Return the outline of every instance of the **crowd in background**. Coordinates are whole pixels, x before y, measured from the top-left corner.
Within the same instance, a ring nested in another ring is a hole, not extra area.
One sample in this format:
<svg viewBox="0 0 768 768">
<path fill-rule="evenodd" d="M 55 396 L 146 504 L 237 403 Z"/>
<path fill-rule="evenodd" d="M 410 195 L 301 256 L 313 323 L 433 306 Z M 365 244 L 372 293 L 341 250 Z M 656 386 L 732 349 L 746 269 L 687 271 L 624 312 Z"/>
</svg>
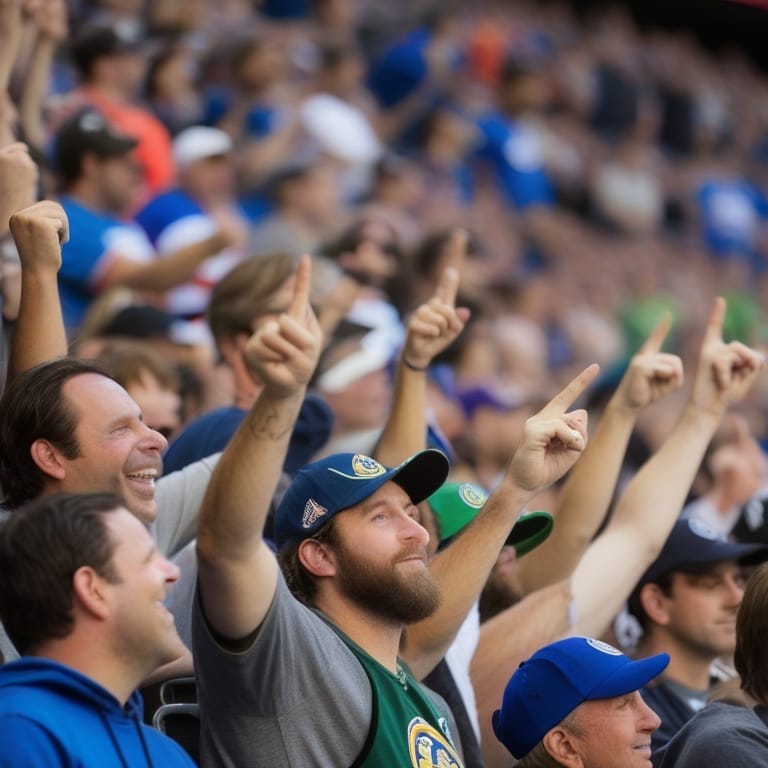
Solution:
<svg viewBox="0 0 768 768">
<path fill-rule="evenodd" d="M 76 311 L 64 309 L 72 342 L 83 343 L 130 301 L 146 301 L 187 322 L 204 314 L 206 290 L 240 258 L 279 250 L 325 258 L 348 273 L 341 250 L 380 240 L 356 276 L 371 283 L 396 310 L 394 324 L 417 305 L 440 266 L 440 234 L 459 226 L 471 232 L 470 263 L 462 280 L 462 300 L 474 310 L 472 324 L 448 362 L 454 392 L 488 386 L 518 404 L 539 400 L 586 362 L 599 361 L 608 376 L 623 366 L 666 307 L 675 317 L 670 348 L 686 356 L 714 293 L 728 298 L 727 337 L 761 345 L 766 333 L 765 249 L 766 87 L 764 76 L 736 49 L 715 56 L 683 32 L 639 30 L 619 5 L 579 19 L 565 3 L 484 3 L 471 6 L 335 1 L 311 3 L 137 3 L 30 3 L 6 100 L 5 132 L 18 130 L 40 164 L 43 196 L 57 195 L 65 184 L 55 163 L 55 134 L 65 117 L 88 103 L 118 122 L 124 133 L 140 129 L 139 179 L 123 181 L 122 214 L 142 224 L 159 258 L 174 250 L 173 234 L 157 230 L 171 214 L 151 207 L 152 200 L 177 184 L 188 160 L 172 138 L 191 126 L 219 126 L 231 139 L 231 172 L 212 167 L 197 173 L 198 201 L 221 230 L 223 248 L 193 278 L 200 288 L 126 295 L 127 279 L 91 286 Z M 210 340 L 195 325 L 175 328 L 173 339 L 201 341 L 193 354 L 210 395 Z M 748 408 L 752 428 L 763 439 L 762 391 Z M 648 427 L 649 440 L 657 442 L 664 418 Z M 192 152 L 227 154 L 228 147 L 202 150 L 191 141 Z M 386 322 L 371 315 L 362 324 Z M 373 221 L 370 232 L 353 229 Z"/>
<path fill-rule="evenodd" d="M 527 421 L 592 362 L 601 366 L 587 393 L 591 433 L 622 410 L 633 413 L 623 469 L 608 467 L 591 519 L 572 530 L 587 531 L 579 556 L 602 525 L 626 542 L 639 495 L 616 505 L 617 523 L 603 514 L 645 462 L 667 444 L 670 471 L 677 416 L 689 401 L 705 411 L 691 386 L 715 357 L 715 343 L 739 341 L 762 353 L 768 345 L 768 79 L 736 46 L 713 54 L 685 32 L 638 28 L 620 3 L 580 16 L 565 2 L 434 3 L 429 0 L 219 0 L 102 0 L 19 0 L 0 3 L 0 227 L 3 382 L 11 333 L 17 334 L 7 381 L 66 347 L 73 357 L 96 358 L 140 406 L 145 424 L 157 431 L 166 476 L 191 466 L 203 488 L 212 469 L 195 463 L 223 450 L 272 380 L 254 376 L 252 340 L 297 301 L 292 275 L 312 270 L 311 301 L 323 336 L 322 349 L 282 464 L 286 484 L 306 462 L 346 451 L 369 454 L 390 466 L 406 458 L 388 447 L 407 433 L 407 416 L 393 427 L 408 375 L 426 373 L 426 410 L 410 426 L 428 426 L 426 444 L 448 455 L 454 481 L 469 480 L 490 491 L 504 484 Z M 705 453 L 700 432 L 685 439 L 704 459 L 692 487 L 685 466 L 657 515 L 684 511 L 724 535 L 764 544 L 768 387 L 764 376 L 737 398 L 722 394 L 714 411 L 734 403 Z M 201 489 L 195 502 L 185 499 L 176 530 L 152 529 L 163 553 L 180 560 L 177 625 L 188 647 L 196 567 L 193 539 Z M 43 308 L 36 329 L 18 315 L 22 268 L 38 306 L 54 310 L 47 339 Z M 420 322 L 437 302 L 449 319 L 450 337 L 429 346 Z M 559 511 L 576 497 L 558 486 L 533 496 L 527 507 Z M 645 374 L 664 393 L 629 391 L 637 352 L 654 367 Z M 478 606 L 483 621 L 511 602 L 506 592 L 494 607 L 493 583 Z M 623 616 L 610 635 L 630 647 L 641 630 Z M 52 220 L 62 243 L 60 264 L 42 235 Z M 57 200 L 17 220 L 11 238 L 8 218 L 38 200 Z M 3 488 L 4 504 L 12 510 L 29 489 Z M 741 351 L 733 367 L 755 370 L 757 360 Z M 56 271 L 52 295 L 33 279 Z M 532 576 L 512 602 L 544 585 Z M 641 562 L 628 566 L 628 582 L 636 583 Z M 472 713 L 470 731 L 488 733 Z"/>
</svg>

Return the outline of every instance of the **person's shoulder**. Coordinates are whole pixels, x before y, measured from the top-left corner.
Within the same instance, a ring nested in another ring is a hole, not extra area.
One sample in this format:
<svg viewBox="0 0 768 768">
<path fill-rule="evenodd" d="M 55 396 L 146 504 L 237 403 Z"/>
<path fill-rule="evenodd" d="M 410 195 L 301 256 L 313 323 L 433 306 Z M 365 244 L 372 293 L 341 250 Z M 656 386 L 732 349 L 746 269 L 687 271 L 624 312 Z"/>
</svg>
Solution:
<svg viewBox="0 0 768 768">
<path fill-rule="evenodd" d="M 170 444 L 163 458 L 165 475 L 175 472 L 196 461 L 224 449 L 244 418 L 247 412 L 234 406 L 224 406 L 202 415 L 188 424 Z"/>
<path fill-rule="evenodd" d="M 717 701 L 709 704 L 693 716 L 654 758 L 655 768 L 679 768 L 724 765 L 738 766 L 750 764 L 757 755 L 761 756 L 760 765 L 768 761 L 768 728 L 752 709 L 724 701 Z"/>
<path fill-rule="evenodd" d="M 53 766 L 61 765 L 61 747 L 55 736 L 42 724 L 28 715 L 17 713 L 0 713 L 0 768 L 18 768 L 21 764 L 27 768 L 49 768 Z M 13 745 L 12 750 L 8 745 Z"/>
</svg>

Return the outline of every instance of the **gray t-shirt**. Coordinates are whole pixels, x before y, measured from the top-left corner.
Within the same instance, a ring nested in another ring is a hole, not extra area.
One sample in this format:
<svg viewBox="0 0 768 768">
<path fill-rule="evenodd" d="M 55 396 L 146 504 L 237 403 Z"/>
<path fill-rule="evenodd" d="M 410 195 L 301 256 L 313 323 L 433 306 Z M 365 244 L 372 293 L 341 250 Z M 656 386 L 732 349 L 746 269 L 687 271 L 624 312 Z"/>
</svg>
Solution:
<svg viewBox="0 0 768 768">
<path fill-rule="evenodd" d="M 193 644 L 201 718 L 201 765 L 205 768 L 271 768 L 278 766 L 301 768 L 351 765 L 364 746 L 372 717 L 372 691 L 367 675 L 351 651 L 332 628 L 312 611 L 294 598 L 280 574 L 272 604 L 250 647 L 241 653 L 228 652 L 216 642 L 202 615 L 198 598 L 193 611 Z"/>
<path fill-rule="evenodd" d="M 714 702 L 706 706 L 690 719 L 665 747 L 653 755 L 653 768 L 761 768 L 768 765 L 768 711 L 763 706 L 752 709 L 724 702 Z"/>
<path fill-rule="evenodd" d="M 297 768 L 350 766 L 361 753 L 371 728 L 373 700 L 371 684 L 360 662 L 341 637 L 316 613 L 294 598 L 280 573 L 273 601 L 249 648 L 239 653 L 227 651 L 217 643 L 202 615 L 199 599 L 195 600 L 193 612 L 193 644 L 201 719 L 201 768 Z M 446 716 L 450 732 L 457 733 L 455 722 L 444 700 L 425 686 L 420 687 L 439 711 Z"/>
<path fill-rule="evenodd" d="M 193 463 L 176 472 L 164 476 L 158 480 L 156 491 L 157 517 L 150 529 L 159 551 L 168 558 L 173 557 L 196 536 L 197 521 L 199 510 L 213 470 L 221 457 L 221 453 L 217 453 Z"/>
</svg>

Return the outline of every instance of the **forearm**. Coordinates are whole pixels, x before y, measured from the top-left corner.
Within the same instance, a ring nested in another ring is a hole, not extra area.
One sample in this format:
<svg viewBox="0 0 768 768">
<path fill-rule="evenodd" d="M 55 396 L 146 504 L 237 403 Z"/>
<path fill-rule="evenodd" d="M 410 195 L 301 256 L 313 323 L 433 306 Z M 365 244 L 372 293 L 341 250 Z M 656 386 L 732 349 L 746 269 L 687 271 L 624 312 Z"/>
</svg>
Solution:
<svg viewBox="0 0 768 768">
<path fill-rule="evenodd" d="M 19 106 L 19 114 L 20 124 L 26 141 L 33 146 L 39 148 L 43 147 L 45 143 L 45 131 L 42 119 L 42 109 L 44 100 L 48 90 L 51 68 L 56 46 L 55 41 L 48 36 L 37 35 L 21 95 Z"/>
<path fill-rule="evenodd" d="M 137 290 L 165 291 L 190 279 L 200 264 L 223 249 L 226 245 L 221 235 L 217 233 L 204 240 L 188 245 L 148 263 L 130 262 L 124 259 L 117 261 L 107 272 L 100 286 L 105 289 L 119 285 Z"/>
<path fill-rule="evenodd" d="M 392 407 L 376 449 L 376 458 L 385 466 L 395 466 L 425 447 L 427 426 L 426 415 L 426 371 L 415 371 L 406 367 L 401 359 L 398 363 Z"/>
<path fill-rule="evenodd" d="M 636 421 L 637 411 L 620 405 L 613 399 L 606 409 L 595 433 L 582 456 L 571 470 L 566 482 L 558 495 L 554 511 L 555 524 L 548 539 L 519 562 L 518 573 L 525 594 L 570 576 L 603 520 L 609 507 L 621 468 L 627 444 Z"/>
<path fill-rule="evenodd" d="M 439 586 L 442 600 L 439 609 L 429 618 L 408 627 L 402 654 L 417 674 L 426 675 L 445 653 L 471 607 L 478 598 L 521 509 L 525 506 L 531 494 L 516 487 L 507 476 L 477 516 L 449 546 L 431 560 L 430 569 Z"/>
<path fill-rule="evenodd" d="M 481 741 L 486 768 L 509 765 L 510 755 L 494 736 L 491 725 L 492 713 L 500 707 L 506 683 L 522 661 L 544 645 L 564 635 L 569 632 L 569 611 L 570 593 L 567 581 L 563 581 L 536 592 L 481 625 L 479 641 L 470 668 L 472 683 L 475 692 L 478 716 L 481 727 Z"/>
<path fill-rule="evenodd" d="M 194 676 L 194 668 L 192 655 L 189 649 L 185 649 L 184 654 L 174 661 L 167 663 L 153 671 L 141 684 L 141 688 L 150 686 L 172 678 L 189 677 Z"/>
<path fill-rule="evenodd" d="M 0 90 L 6 90 L 9 84 L 11 75 L 18 51 L 22 32 L 21 5 L 20 0 L 0 0 Z"/>
<path fill-rule="evenodd" d="M 271 397 L 264 391 L 241 424 L 212 474 L 200 512 L 198 531 L 198 550 L 229 559 L 247 558 L 252 552 L 254 542 L 261 540 L 268 509 L 279 479 L 290 436 L 300 409 L 304 393 L 304 389 L 289 397 L 279 399 Z"/>
<path fill-rule="evenodd" d="M 9 357 L 8 374 L 9 381 L 22 372 L 38 364 L 67 354 L 68 349 L 55 272 L 36 272 L 22 269 L 21 282 L 21 298 L 19 310 L 11 340 Z"/>
<path fill-rule="evenodd" d="M 669 438 L 635 475 L 618 502 L 614 515 L 605 532 L 590 545 L 573 574 L 572 587 L 579 631 L 588 634 L 599 634 L 605 629 L 644 571 L 657 556 L 681 510 L 706 448 L 719 423 L 719 416 L 687 406 Z"/>
</svg>

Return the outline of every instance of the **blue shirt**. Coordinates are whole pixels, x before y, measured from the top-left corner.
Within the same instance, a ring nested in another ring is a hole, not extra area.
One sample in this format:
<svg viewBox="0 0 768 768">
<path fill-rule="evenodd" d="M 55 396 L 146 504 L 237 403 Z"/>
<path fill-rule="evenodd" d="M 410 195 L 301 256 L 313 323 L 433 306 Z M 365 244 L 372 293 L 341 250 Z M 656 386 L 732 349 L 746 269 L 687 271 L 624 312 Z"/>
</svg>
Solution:
<svg viewBox="0 0 768 768">
<path fill-rule="evenodd" d="M 479 119 L 478 126 L 483 139 L 477 155 L 490 166 L 497 185 L 502 196 L 507 203 L 521 210 L 537 205 L 551 206 L 554 202 L 554 189 L 543 166 L 542 155 L 538 137 L 529 129 L 498 113 L 493 113 Z"/>
<path fill-rule="evenodd" d="M 69 220 L 70 240 L 62 247 L 62 265 L 58 275 L 58 284 L 65 326 L 69 329 L 76 328 L 80 325 L 88 308 L 100 290 L 100 283 L 112 259 L 117 257 L 142 262 L 150 261 L 153 256 L 152 246 L 141 228 L 136 225 L 122 221 L 112 216 L 89 209 L 70 197 L 64 197 L 61 202 Z"/>
<path fill-rule="evenodd" d="M 709 179 L 697 189 L 696 198 L 701 224 L 701 234 L 708 251 L 717 259 L 725 259 L 736 256 L 752 259 L 756 256 L 759 230 L 761 219 L 765 216 L 764 201 L 752 184 L 745 180 L 735 178 Z"/>
<path fill-rule="evenodd" d="M 62 664 L 43 658 L 25 657 L 0 666 L 0 768 L 106 768 L 194 768 L 194 763 L 181 746 L 142 721 L 143 701 L 136 691 L 124 706 L 108 691 L 93 680 Z"/>
</svg>

